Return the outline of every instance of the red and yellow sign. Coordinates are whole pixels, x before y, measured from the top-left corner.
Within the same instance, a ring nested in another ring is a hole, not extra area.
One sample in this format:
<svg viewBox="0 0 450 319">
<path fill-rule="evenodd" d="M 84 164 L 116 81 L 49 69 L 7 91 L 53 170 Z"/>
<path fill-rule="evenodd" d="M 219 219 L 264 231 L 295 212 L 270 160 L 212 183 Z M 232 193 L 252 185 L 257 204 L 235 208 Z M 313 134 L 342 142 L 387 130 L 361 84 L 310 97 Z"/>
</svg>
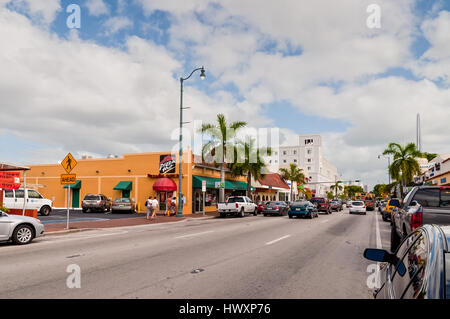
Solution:
<svg viewBox="0 0 450 319">
<path fill-rule="evenodd" d="M 20 188 L 21 185 L 20 180 L 20 173 L 18 172 L 0 172 L 0 188 L 5 189 L 16 189 Z"/>
</svg>

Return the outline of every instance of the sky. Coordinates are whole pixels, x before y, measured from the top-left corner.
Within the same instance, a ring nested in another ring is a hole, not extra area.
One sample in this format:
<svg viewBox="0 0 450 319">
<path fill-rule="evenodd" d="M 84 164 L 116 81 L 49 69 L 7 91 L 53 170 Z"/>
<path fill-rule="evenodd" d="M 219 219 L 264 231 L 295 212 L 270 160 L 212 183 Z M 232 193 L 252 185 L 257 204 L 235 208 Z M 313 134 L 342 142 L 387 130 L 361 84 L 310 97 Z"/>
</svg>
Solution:
<svg viewBox="0 0 450 319">
<path fill-rule="evenodd" d="M 344 180 L 360 179 L 365 184 L 387 183 L 387 159 L 377 159 L 390 142 L 406 143 L 415 142 L 416 114 L 421 113 L 422 151 L 450 154 L 450 40 L 450 1 L 406 0 L 320 0 L 316 1 L 206 0 L 68 0 L 0 0 L 0 160 L 20 164 L 60 162 L 69 151 L 77 157 L 84 155 L 103 157 L 108 155 L 176 149 L 178 135 L 180 87 L 179 78 L 187 76 L 194 68 L 205 66 L 207 78 L 202 82 L 196 74 L 184 84 L 184 98 L 186 129 L 193 130 L 193 121 L 214 122 L 218 113 L 224 113 L 229 121 L 244 120 L 253 128 L 280 128 L 282 145 L 293 145 L 296 134 L 321 133 L 324 145 L 322 154 L 336 166 Z M 69 8 L 73 3 L 80 7 L 80 28 L 69 28 L 67 21 L 73 13 Z M 373 5 L 380 9 L 379 25 L 373 23 Z"/>
</svg>

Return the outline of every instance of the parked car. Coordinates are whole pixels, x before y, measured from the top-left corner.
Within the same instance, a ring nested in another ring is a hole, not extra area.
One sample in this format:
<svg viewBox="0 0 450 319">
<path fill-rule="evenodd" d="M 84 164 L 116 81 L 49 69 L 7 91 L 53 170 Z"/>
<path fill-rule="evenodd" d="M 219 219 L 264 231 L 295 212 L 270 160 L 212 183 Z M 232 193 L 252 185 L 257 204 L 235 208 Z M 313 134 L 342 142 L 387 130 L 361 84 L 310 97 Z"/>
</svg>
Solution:
<svg viewBox="0 0 450 319">
<path fill-rule="evenodd" d="M 353 214 L 356 213 L 366 215 L 366 207 L 364 201 L 352 201 L 350 205 L 348 206 L 349 210 L 349 214 Z"/>
<path fill-rule="evenodd" d="M 400 207 L 401 201 L 400 199 L 394 198 L 393 199 L 389 199 L 386 205 L 386 214 L 389 216 L 386 216 L 386 218 L 392 221 L 392 212 L 394 208 L 396 208 Z"/>
<path fill-rule="evenodd" d="M 102 194 L 86 194 L 82 202 L 82 209 L 83 213 L 85 213 L 89 211 L 99 211 L 103 212 L 107 211 L 108 213 L 111 209 L 112 205 L 111 199 Z"/>
<path fill-rule="evenodd" d="M 120 211 L 125 211 L 131 213 L 135 213 L 136 209 L 135 199 L 131 198 L 117 198 L 113 201 L 111 211 L 113 213 Z"/>
<path fill-rule="evenodd" d="M 44 226 L 39 219 L 34 218 L 26 216 L 18 215 L 10 215 L 6 213 L 0 211 L 0 242 L 9 241 L 10 240 L 16 244 L 21 245 L 29 244 L 33 239 L 44 235 Z"/>
<path fill-rule="evenodd" d="M 261 214 L 264 209 L 265 209 L 266 205 L 269 202 L 265 201 L 267 202 L 259 202 L 257 205 L 257 213 L 260 214 Z"/>
<path fill-rule="evenodd" d="M 342 211 L 343 209 L 343 205 L 341 201 L 339 200 L 334 200 L 330 201 L 330 209 L 333 210 L 338 211 Z"/>
<path fill-rule="evenodd" d="M 393 253 L 380 249 L 373 249 L 369 248 L 364 251 L 364 257 L 372 261 L 381 262 L 380 273 L 380 286 L 374 291 L 374 297 L 378 299 L 386 298 L 391 299 L 446 299 L 450 298 L 450 272 L 448 268 L 450 261 L 449 246 L 450 248 L 450 227 L 446 226 L 428 225 L 424 225 L 417 228 L 404 239 Z"/>
<path fill-rule="evenodd" d="M 317 209 L 315 205 L 309 201 L 294 201 L 289 208 L 288 214 L 289 218 L 298 217 L 306 217 L 306 216 L 312 219 L 315 217 L 319 217 L 319 214 Z"/>
<path fill-rule="evenodd" d="M 226 202 L 227 203 L 218 203 L 216 207 L 221 217 L 225 217 L 228 215 L 233 215 L 243 217 L 248 213 L 250 213 L 256 216 L 257 214 L 257 205 L 249 198 L 245 196 L 230 196 Z"/>
<path fill-rule="evenodd" d="M 287 202 L 281 201 L 270 201 L 266 203 L 266 207 L 262 212 L 264 216 L 272 215 L 276 215 L 280 216 L 287 215 L 289 208 L 288 204 L 285 203 Z"/>
<path fill-rule="evenodd" d="M 407 236 L 420 226 L 425 224 L 446 225 L 450 225 L 450 187 L 442 186 L 416 186 L 407 194 L 403 201 L 403 205 L 394 211 L 392 215 L 391 242 L 391 251 L 394 251 L 399 244 L 401 240 Z"/>
<path fill-rule="evenodd" d="M 388 200 L 381 200 L 378 205 L 378 210 L 380 213 L 381 215 L 383 210 L 384 209 L 386 208 L 386 204 Z"/>
<path fill-rule="evenodd" d="M 3 197 L 3 204 L 5 208 L 12 209 L 23 209 L 25 200 L 26 199 L 25 209 L 37 210 L 40 215 L 47 216 L 51 214 L 52 208 L 52 201 L 43 197 L 38 191 L 31 189 L 18 189 L 14 190 L 10 189 L 5 189 Z"/>
<path fill-rule="evenodd" d="M 309 200 L 311 203 L 316 205 L 318 211 L 321 212 L 326 212 L 327 214 L 331 214 L 332 212 L 330 208 L 329 203 L 327 199 L 322 197 L 314 197 Z"/>
<path fill-rule="evenodd" d="M 386 207 L 387 202 L 382 202 L 380 205 L 379 209 L 381 213 L 383 221 L 390 221 L 391 219 L 391 214 L 388 213 Z"/>
</svg>

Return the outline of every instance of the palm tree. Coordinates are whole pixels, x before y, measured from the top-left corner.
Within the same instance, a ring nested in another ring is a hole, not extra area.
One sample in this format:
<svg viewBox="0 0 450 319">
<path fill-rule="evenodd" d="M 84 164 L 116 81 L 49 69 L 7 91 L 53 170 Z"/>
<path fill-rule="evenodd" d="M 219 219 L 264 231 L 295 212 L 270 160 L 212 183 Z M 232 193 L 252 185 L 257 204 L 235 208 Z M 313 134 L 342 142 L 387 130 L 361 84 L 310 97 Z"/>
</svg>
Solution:
<svg viewBox="0 0 450 319">
<path fill-rule="evenodd" d="M 220 168 L 221 184 L 225 184 L 225 162 L 234 162 L 234 158 L 229 158 L 230 153 L 234 156 L 234 139 L 236 136 L 238 130 L 246 126 L 247 123 L 242 121 L 238 121 L 228 124 L 224 115 L 219 113 L 217 116 L 217 123 L 213 124 L 203 124 L 200 129 L 201 133 L 210 136 L 210 141 L 203 146 L 202 155 L 202 159 L 207 155 L 213 155 L 216 163 L 219 162 Z M 224 202 L 225 194 L 225 189 L 220 187 L 219 196 L 219 202 Z"/>
<path fill-rule="evenodd" d="M 303 173 L 303 170 L 296 165 L 297 164 L 290 163 L 289 169 L 284 168 L 280 168 L 280 172 L 282 176 L 285 180 L 289 180 L 291 183 L 291 200 L 293 200 L 293 182 L 301 183 L 305 183 L 305 177 Z"/>
<path fill-rule="evenodd" d="M 393 163 L 389 167 L 389 173 L 393 179 L 401 182 L 401 193 L 403 198 L 403 190 L 402 188 L 406 186 L 406 184 L 412 182 L 414 175 L 420 175 L 421 173 L 420 165 L 416 159 L 423 156 L 421 152 L 416 149 L 416 145 L 413 143 L 409 143 L 404 147 L 397 143 L 390 143 L 387 148 L 383 153 L 383 155 L 393 155 Z"/>
<path fill-rule="evenodd" d="M 340 192 L 343 188 L 339 181 L 336 181 L 330 188 L 331 190 L 335 190 L 335 198 L 337 198 L 337 193 L 339 189 Z"/>
<path fill-rule="evenodd" d="M 238 176 L 247 175 L 247 196 L 251 199 L 251 180 L 253 175 L 255 180 L 265 175 L 264 173 L 266 165 L 262 157 L 264 155 L 271 155 L 273 151 L 269 148 L 257 148 L 256 142 L 255 138 L 247 137 L 246 142 L 238 141 L 235 150 L 235 155 L 236 161 L 228 165 L 232 172 L 232 176 Z"/>
</svg>

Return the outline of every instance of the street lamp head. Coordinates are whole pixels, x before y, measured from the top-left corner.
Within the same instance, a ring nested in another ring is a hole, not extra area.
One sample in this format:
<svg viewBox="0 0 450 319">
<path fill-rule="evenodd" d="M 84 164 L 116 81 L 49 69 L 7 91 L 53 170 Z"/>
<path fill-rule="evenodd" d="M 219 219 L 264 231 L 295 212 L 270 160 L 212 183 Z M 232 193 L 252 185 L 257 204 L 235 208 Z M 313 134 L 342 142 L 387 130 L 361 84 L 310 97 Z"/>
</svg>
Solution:
<svg viewBox="0 0 450 319">
<path fill-rule="evenodd" d="M 203 67 L 201 68 L 201 72 L 200 76 L 201 80 L 204 80 L 206 77 L 204 68 Z"/>
</svg>

